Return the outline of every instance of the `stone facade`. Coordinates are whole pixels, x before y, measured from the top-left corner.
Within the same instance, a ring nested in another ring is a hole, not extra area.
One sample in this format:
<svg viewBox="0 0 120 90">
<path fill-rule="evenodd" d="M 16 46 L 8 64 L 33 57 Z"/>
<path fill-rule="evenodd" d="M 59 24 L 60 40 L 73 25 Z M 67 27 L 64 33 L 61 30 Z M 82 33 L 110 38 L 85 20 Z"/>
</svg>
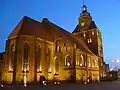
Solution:
<svg viewBox="0 0 120 90">
<path fill-rule="evenodd" d="M 51 81 L 81 81 L 81 82 L 89 80 L 94 81 L 98 81 L 100 80 L 100 76 L 102 76 L 102 65 L 103 59 L 99 59 L 102 58 L 101 55 L 98 55 L 99 49 L 100 48 L 101 50 L 102 46 L 99 47 L 98 40 L 99 42 L 98 37 L 102 37 L 97 35 L 97 34 L 99 30 L 96 28 L 89 30 L 85 30 L 77 32 L 75 30 L 79 28 L 77 24 L 77 28 L 72 32 L 74 33 L 70 33 L 49 21 L 48 19 L 44 18 L 42 22 L 39 22 L 27 17 L 24 17 L 9 36 L 7 41 L 6 42 L 5 56 L 3 69 L 2 74 L 2 81 L 3 81 L 7 83 L 23 83 L 24 79 L 29 83 L 38 82 L 42 81 L 41 77 L 44 77 L 46 80 Z M 94 42 L 90 46 L 86 41 L 89 37 L 88 33 L 92 33 L 93 30 L 95 34 L 96 32 L 96 35 L 91 37 L 91 38 Z M 77 37 L 82 34 L 80 33 L 86 33 L 86 37 Z M 26 75 L 26 79 L 24 78 Z M 95 44 L 94 43 L 97 43 L 97 45 Z"/>
</svg>

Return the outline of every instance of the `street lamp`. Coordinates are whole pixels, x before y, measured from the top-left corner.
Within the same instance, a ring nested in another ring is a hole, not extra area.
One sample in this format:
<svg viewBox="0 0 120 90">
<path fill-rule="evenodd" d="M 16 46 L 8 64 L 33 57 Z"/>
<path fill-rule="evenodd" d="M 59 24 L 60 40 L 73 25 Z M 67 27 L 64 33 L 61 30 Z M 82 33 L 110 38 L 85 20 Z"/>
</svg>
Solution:
<svg viewBox="0 0 120 90">
<path fill-rule="evenodd" d="M 117 63 L 119 63 L 120 61 L 119 59 L 117 59 Z"/>
</svg>

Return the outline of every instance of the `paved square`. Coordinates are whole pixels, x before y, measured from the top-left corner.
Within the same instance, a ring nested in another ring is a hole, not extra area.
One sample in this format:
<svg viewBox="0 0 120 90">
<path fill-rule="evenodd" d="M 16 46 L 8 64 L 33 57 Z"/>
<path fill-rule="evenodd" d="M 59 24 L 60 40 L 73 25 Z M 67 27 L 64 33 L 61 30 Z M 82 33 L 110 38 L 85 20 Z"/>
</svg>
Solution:
<svg viewBox="0 0 120 90">
<path fill-rule="evenodd" d="M 2 88 L 0 88 L 0 90 L 120 90 L 120 81 L 116 81 L 112 82 L 107 82 L 93 83 L 85 85 L 86 84 L 74 83 L 62 83 L 59 85 L 49 84 L 45 86 L 41 85 L 29 85 L 25 88 L 21 85 L 13 85 L 15 86 L 11 85 L 4 85 L 4 87 Z"/>
</svg>

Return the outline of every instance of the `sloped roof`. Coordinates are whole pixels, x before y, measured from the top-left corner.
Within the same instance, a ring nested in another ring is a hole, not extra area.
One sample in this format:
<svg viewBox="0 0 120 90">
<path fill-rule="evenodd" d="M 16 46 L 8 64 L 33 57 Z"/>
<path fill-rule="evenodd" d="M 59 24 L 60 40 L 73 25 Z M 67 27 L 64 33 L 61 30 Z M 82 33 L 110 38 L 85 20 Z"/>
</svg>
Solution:
<svg viewBox="0 0 120 90">
<path fill-rule="evenodd" d="M 54 39 L 58 37 L 62 37 L 63 39 L 67 40 L 72 44 L 76 44 L 76 47 L 80 49 L 80 50 L 94 55 L 89 49 L 85 43 L 79 38 L 79 39 L 76 37 L 71 33 L 58 26 L 53 23 L 49 21 L 45 18 L 44 18 L 42 22 L 39 22 L 30 18 L 25 16 L 20 22 L 9 36 L 8 38 L 10 39 L 10 38 L 20 35 L 29 35 L 42 38 L 47 40 L 50 41 L 54 42 Z"/>
<path fill-rule="evenodd" d="M 92 29 L 97 28 L 97 27 L 94 21 L 92 21 L 90 27 L 86 30 L 88 30 Z M 72 33 L 75 33 L 80 32 L 80 29 L 78 24 Z"/>
<path fill-rule="evenodd" d="M 15 28 L 11 34 L 10 34 L 8 38 L 10 38 L 14 37 L 18 35 L 29 35 L 43 38 L 48 40 L 51 41 L 51 39 L 52 39 L 50 34 L 48 33 L 46 29 L 44 29 L 43 25 L 39 22 L 35 20 L 25 16 L 24 18 L 23 16 L 23 18 L 20 22 Z"/>
<path fill-rule="evenodd" d="M 51 32 L 55 34 L 54 35 L 64 38 L 66 40 L 67 40 L 72 44 L 76 44 L 76 47 L 80 49 L 80 50 L 94 55 L 89 49 L 85 43 L 79 38 L 76 37 L 71 33 L 56 25 L 49 21 L 47 21 L 42 23 L 46 24 L 46 27 L 50 27 L 48 29 L 49 31 L 51 27 L 52 32 L 51 30 Z"/>
<path fill-rule="evenodd" d="M 90 29 L 92 29 L 97 28 L 97 27 L 94 21 L 93 20 L 89 28 Z"/>
</svg>

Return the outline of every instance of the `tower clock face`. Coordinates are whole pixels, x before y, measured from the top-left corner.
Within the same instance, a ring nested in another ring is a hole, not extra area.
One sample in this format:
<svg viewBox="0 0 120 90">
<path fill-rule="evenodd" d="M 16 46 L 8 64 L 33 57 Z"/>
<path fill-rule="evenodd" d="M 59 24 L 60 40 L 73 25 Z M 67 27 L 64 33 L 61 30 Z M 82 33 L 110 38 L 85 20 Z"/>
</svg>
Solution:
<svg viewBox="0 0 120 90">
<path fill-rule="evenodd" d="M 85 30 L 89 28 L 90 25 L 92 20 L 91 21 L 91 17 L 87 16 L 82 16 L 82 18 L 81 16 L 79 20 L 81 21 L 79 21 L 81 29 L 85 29 Z"/>
<path fill-rule="evenodd" d="M 84 26 L 86 24 L 83 22 L 82 21 L 81 26 Z"/>
</svg>

